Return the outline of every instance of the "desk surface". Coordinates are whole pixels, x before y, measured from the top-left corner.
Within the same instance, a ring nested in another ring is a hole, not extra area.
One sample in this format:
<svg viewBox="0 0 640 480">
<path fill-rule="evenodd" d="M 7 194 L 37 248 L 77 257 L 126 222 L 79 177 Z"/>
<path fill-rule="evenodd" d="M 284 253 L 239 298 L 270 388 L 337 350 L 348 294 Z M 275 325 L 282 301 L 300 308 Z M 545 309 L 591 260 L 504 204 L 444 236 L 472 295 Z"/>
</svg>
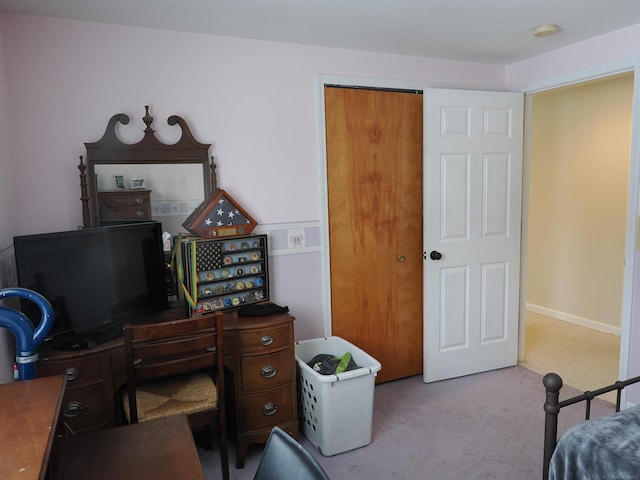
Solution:
<svg viewBox="0 0 640 480">
<path fill-rule="evenodd" d="M 183 414 L 166 418 L 102 430 L 64 439 L 59 467 L 58 478 L 66 480 L 138 480 L 144 478 L 159 480 L 204 480 L 204 476 L 188 419 Z"/>
<path fill-rule="evenodd" d="M 35 480 L 44 478 L 62 400 L 66 380 L 64 376 L 52 376 L 0 385 L 0 480 Z"/>
</svg>

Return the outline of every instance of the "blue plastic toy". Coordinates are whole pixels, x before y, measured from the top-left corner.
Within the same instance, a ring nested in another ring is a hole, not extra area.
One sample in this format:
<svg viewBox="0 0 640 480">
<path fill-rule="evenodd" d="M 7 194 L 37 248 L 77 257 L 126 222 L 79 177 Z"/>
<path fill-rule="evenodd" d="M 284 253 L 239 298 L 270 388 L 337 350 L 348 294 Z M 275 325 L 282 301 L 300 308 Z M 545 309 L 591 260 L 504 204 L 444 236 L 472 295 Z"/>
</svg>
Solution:
<svg viewBox="0 0 640 480">
<path fill-rule="evenodd" d="M 0 305 L 0 327 L 5 327 L 15 335 L 17 344 L 16 355 L 16 362 L 18 369 L 18 380 L 28 380 L 36 377 L 36 368 L 38 357 L 37 351 L 51 329 L 54 318 L 53 310 L 48 300 L 38 293 L 28 289 L 15 287 L 0 290 L 0 300 L 11 297 L 18 297 L 30 300 L 40 308 L 41 314 L 41 319 L 36 329 L 25 314 L 12 308 Z"/>
</svg>

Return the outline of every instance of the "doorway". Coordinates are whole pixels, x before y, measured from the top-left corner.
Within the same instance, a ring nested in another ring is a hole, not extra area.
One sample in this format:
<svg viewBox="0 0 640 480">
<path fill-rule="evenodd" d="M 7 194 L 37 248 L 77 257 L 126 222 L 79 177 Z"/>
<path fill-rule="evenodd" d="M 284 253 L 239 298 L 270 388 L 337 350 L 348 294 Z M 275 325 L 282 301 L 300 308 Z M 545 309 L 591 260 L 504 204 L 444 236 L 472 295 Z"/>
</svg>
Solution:
<svg viewBox="0 0 640 480">
<path fill-rule="evenodd" d="M 624 269 L 629 179 L 634 76 L 632 71 L 532 94 L 529 196 L 529 212 L 526 293 L 527 319 L 524 364 L 541 373 L 555 371 L 565 378 L 565 382 L 581 390 L 591 389 L 617 380 L 620 360 L 620 336 L 614 361 L 589 383 L 587 371 L 595 371 L 603 363 L 587 352 L 570 362 L 561 361 L 551 362 L 551 357 L 542 353 L 546 346 L 531 344 L 531 337 L 540 335 L 542 343 L 546 333 L 540 331 L 541 325 L 559 325 L 558 331 L 566 331 L 567 324 L 578 324 L 564 345 L 568 346 L 584 327 L 601 331 L 602 344 L 614 345 L 608 336 L 621 334 L 623 312 Z M 607 380 L 598 384 L 603 375 Z M 596 331 L 591 337 L 598 338 Z"/>
</svg>

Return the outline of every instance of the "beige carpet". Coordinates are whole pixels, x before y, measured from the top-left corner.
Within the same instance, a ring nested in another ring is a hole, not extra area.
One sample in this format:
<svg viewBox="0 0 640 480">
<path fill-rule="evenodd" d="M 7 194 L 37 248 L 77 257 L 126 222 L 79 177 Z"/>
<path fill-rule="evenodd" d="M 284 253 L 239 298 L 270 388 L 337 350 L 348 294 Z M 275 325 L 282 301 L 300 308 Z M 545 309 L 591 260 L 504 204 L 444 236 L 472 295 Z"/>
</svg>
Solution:
<svg viewBox="0 0 640 480">
<path fill-rule="evenodd" d="M 525 348 L 525 357 L 521 365 L 539 374 L 554 372 L 561 376 L 565 385 L 571 386 L 581 391 L 594 390 L 611 384 L 618 380 L 620 336 L 605 333 L 528 311 L 526 319 Z M 615 392 L 610 392 L 600 398 L 615 402 Z"/>
</svg>

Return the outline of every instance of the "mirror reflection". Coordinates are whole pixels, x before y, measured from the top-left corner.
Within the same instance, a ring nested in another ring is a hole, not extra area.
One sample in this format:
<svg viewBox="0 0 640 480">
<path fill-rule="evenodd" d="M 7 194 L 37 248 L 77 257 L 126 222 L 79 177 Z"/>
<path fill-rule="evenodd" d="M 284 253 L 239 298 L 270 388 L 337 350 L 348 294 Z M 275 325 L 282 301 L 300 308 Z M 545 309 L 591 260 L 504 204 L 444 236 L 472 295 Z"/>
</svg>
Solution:
<svg viewBox="0 0 640 480">
<path fill-rule="evenodd" d="M 152 219 L 162 222 L 163 230 L 173 234 L 186 231 L 181 225 L 192 211 L 201 204 L 205 197 L 202 164 L 95 164 L 97 191 L 132 190 L 135 186 L 150 190 Z"/>
</svg>

